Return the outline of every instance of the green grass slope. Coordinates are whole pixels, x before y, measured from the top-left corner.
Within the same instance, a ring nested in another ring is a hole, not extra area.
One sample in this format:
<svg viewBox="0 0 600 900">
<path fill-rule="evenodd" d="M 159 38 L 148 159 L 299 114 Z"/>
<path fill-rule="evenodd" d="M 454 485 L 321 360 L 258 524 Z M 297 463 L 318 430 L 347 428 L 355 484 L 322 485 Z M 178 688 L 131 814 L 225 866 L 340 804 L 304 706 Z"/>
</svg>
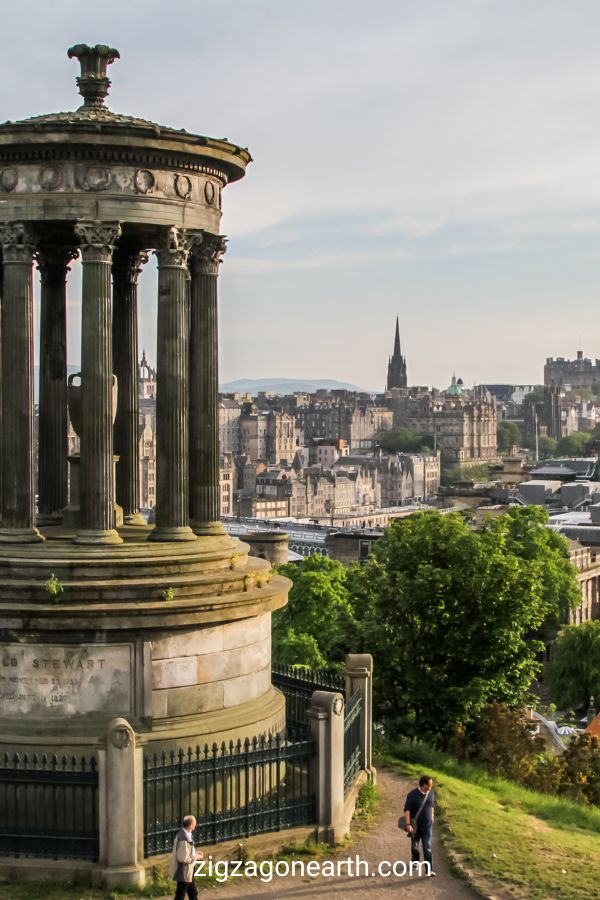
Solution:
<svg viewBox="0 0 600 900">
<path fill-rule="evenodd" d="M 401 774 L 413 778 L 425 773 L 435 778 L 436 796 L 445 843 L 479 885 L 491 893 L 500 889 L 505 896 L 551 900 L 557 898 L 600 898 L 600 809 L 586 806 L 527 790 L 508 781 L 492 777 L 474 766 L 462 765 L 440 754 L 407 745 L 392 754 L 386 754 L 380 759 Z"/>
</svg>

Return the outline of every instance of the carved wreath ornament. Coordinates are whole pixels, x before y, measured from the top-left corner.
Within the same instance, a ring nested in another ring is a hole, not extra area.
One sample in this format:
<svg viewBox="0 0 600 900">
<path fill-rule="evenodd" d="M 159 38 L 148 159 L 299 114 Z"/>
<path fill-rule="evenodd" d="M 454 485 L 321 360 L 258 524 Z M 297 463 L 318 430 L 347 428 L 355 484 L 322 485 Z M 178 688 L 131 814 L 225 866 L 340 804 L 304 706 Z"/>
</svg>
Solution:
<svg viewBox="0 0 600 900">
<path fill-rule="evenodd" d="M 125 725 L 119 725 L 111 732 L 111 742 L 115 748 L 123 750 L 132 744 L 133 738 L 132 732 Z"/>
</svg>

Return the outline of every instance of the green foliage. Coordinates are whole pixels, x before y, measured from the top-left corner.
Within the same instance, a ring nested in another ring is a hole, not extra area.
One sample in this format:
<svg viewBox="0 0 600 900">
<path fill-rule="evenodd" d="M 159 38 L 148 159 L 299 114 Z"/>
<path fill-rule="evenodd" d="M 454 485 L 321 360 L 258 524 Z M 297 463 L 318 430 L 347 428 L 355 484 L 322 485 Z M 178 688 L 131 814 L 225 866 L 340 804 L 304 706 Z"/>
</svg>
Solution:
<svg viewBox="0 0 600 900">
<path fill-rule="evenodd" d="M 577 579 L 576 569 L 571 563 L 568 543 L 564 537 L 546 527 L 549 521 L 548 512 L 539 506 L 512 507 L 502 516 L 487 519 L 482 529 L 495 533 L 504 541 L 507 550 L 527 563 L 529 578 L 538 584 L 546 606 L 545 626 L 557 627 L 559 622 L 567 620 L 569 611 L 575 608 L 581 601 L 581 594 Z"/>
<path fill-rule="evenodd" d="M 520 429 L 514 422 L 504 421 L 500 421 L 497 426 L 497 439 L 498 449 L 501 451 L 509 450 L 513 445 L 521 446 L 522 442 L 522 437 Z"/>
<path fill-rule="evenodd" d="M 348 572 L 340 562 L 318 555 L 305 558 L 300 564 L 285 564 L 278 567 L 278 571 L 293 581 L 287 606 L 273 614 L 273 659 L 290 664 L 302 664 L 312 667 L 320 668 L 343 661 L 347 652 L 354 650 L 357 642 L 357 623 L 354 617 L 348 586 Z"/>
<path fill-rule="evenodd" d="M 587 709 L 591 695 L 600 699 L 600 619 L 575 626 L 566 626 L 559 634 L 554 644 L 553 657 L 547 668 L 547 675 L 553 698 L 560 708 L 570 708 Z"/>
<path fill-rule="evenodd" d="M 479 465 L 466 468 L 456 464 L 447 465 L 442 454 L 442 460 L 441 483 L 444 485 L 452 485 L 458 483 L 468 486 L 478 483 L 487 482 L 489 478 L 489 468 L 487 464 L 483 463 Z"/>
<path fill-rule="evenodd" d="M 538 407 L 542 405 L 544 401 L 544 390 L 543 386 L 538 386 L 532 391 L 524 397 L 523 402 L 524 406 L 533 406 Z"/>
<path fill-rule="evenodd" d="M 409 428 L 401 426 L 382 433 L 378 436 L 378 441 L 383 451 L 391 453 L 402 452 L 413 453 L 430 452 L 434 445 L 434 440 L 432 436 L 426 435 L 425 436 L 417 434 Z"/>
<path fill-rule="evenodd" d="M 557 445 L 556 450 L 557 456 L 576 457 L 584 455 L 585 445 L 591 438 L 591 433 L 587 432 L 573 432 L 572 434 L 561 439 Z"/>
<path fill-rule="evenodd" d="M 161 597 L 163 601 L 169 602 L 173 600 L 175 595 L 174 596 L 174 591 L 172 587 L 168 587 L 161 592 Z"/>
<path fill-rule="evenodd" d="M 557 446 L 557 441 L 553 438 L 541 435 L 538 439 L 538 453 L 540 459 L 546 459 L 551 457 L 556 454 Z M 535 446 L 535 440 L 532 441 L 532 446 Z"/>
<path fill-rule="evenodd" d="M 491 774 L 509 778 L 524 783 L 535 767 L 537 759 L 544 749 L 544 741 L 538 737 L 533 737 L 523 721 L 523 713 L 519 710 L 513 710 L 503 704 L 494 703 L 485 707 L 477 721 L 468 730 L 463 728 L 458 729 L 449 742 L 449 748 L 459 759 L 472 761 L 484 766 Z"/>
<path fill-rule="evenodd" d="M 549 617 L 556 619 L 561 599 L 577 589 L 575 571 L 567 560 L 564 540 L 544 528 L 544 512 L 533 507 L 495 518 L 476 533 L 457 513 L 442 516 L 437 510 L 419 513 L 393 523 L 376 545 L 370 561 L 352 574 L 357 619 L 363 623 L 363 642 L 375 656 L 376 698 L 377 711 L 392 729 L 443 742 L 454 728 L 476 720 L 487 703 L 495 701 L 514 706 L 522 702 L 540 666 L 537 659 L 544 645 L 533 635 Z"/>
<path fill-rule="evenodd" d="M 51 597 L 57 602 L 64 589 L 62 584 L 59 580 L 53 572 L 44 585 L 46 590 Z"/>
<path fill-rule="evenodd" d="M 469 870 L 485 878 L 485 895 L 520 897 L 541 900 L 560 897 L 565 900 L 593 897 L 598 893 L 597 861 L 600 855 L 600 809 L 526 789 L 510 781 L 493 777 L 477 766 L 457 762 L 422 745 L 405 743 L 397 747 L 395 757 L 387 756 L 386 760 L 401 774 L 415 780 L 426 770 L 434 778 L 437 802 L 447 829 L 445 839 L 450 849 L 467 861 Z"/>
</svg>

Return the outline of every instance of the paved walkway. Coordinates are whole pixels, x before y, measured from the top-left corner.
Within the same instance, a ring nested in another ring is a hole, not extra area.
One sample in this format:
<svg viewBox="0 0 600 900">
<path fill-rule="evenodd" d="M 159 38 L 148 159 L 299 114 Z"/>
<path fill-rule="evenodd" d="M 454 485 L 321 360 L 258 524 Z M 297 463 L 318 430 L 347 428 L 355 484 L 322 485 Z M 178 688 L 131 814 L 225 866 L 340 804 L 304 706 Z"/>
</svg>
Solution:
<svg viewBox="0 0 600 900">
<path fill-rule="evenodd" d="M 465 882 L 452 875 L 435 833 L 433 846 L 436 877 L 383 877 L 378 874 L 351 878 L 346 876 L 331 878 L 274 877 L 269 884 L 258 879 L 233 879 L 213 893 L 215 900 L 230 898 L 237 900 L 252 900 L 260 895 L 282 898 L 317 900 L 381 900 L 399 897 L 420 900 L 472 900 L 476 895 Z M 380 861 L 410 860 L 409 839 L 396 826 L 407 791 L 414 785 L 387 771 L 380 771 L 378 775 L 378 783 L 383 796 L 379 815 L 367 834 L 357 839 L 349 851 L 342 851 L 331 858 L 360 858 L 368 861 L 370 869 L 376 869 Z"/>
</svg>

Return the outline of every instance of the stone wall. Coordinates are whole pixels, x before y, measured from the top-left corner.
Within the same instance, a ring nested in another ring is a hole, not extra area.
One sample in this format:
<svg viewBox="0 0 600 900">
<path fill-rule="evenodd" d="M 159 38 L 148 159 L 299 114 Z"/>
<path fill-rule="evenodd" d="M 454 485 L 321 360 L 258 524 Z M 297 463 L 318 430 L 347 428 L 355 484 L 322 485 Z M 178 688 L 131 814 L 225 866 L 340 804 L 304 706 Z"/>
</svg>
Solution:
<svg viewBox="0 0 600 900">
<path fill-rule="evenodd" d="M 233 707 L 256 699 L 267 693 L 271 687 L 271 614 L 265 613 L 254 617 L 211 627 L 176 633 L 152 642 L 152 700 L 153 718 L 157 719 L 199 714 Z"/>
</svg>

